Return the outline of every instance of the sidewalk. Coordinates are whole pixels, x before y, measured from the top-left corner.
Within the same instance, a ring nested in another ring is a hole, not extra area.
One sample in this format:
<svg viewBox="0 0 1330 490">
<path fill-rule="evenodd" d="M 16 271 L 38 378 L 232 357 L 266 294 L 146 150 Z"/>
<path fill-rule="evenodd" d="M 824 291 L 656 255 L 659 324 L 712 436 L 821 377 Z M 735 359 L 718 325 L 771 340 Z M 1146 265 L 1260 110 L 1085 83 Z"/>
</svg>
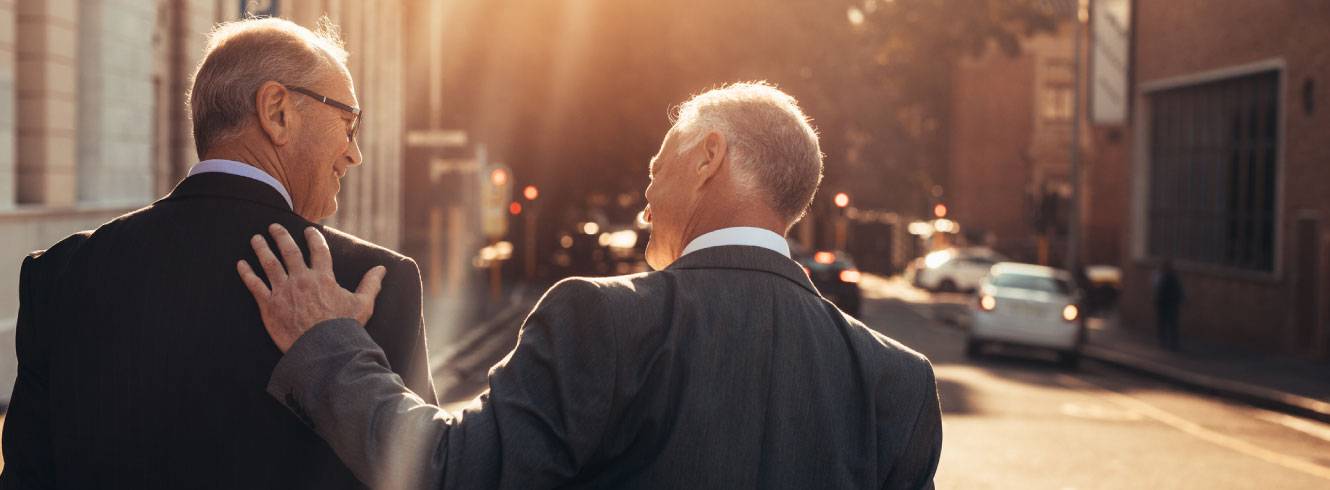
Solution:
<svg viewBox="0 0 1330 490">
<path fill-rule="evenodd" d="M 1186 386 L 1196 390 L 1239 400 L 1263 408 L 1330 423 L 1330 364 L 1262 355 L 1236 348 L 1183 337 L 1181 352 L 1170 352 L 1158 347 L 1152 330 L 1131 330 L 1118 326 L 1114 321 L 1092 321 L 1088 341 L 1083 350 L 1084 357 Z"/>
</svg>

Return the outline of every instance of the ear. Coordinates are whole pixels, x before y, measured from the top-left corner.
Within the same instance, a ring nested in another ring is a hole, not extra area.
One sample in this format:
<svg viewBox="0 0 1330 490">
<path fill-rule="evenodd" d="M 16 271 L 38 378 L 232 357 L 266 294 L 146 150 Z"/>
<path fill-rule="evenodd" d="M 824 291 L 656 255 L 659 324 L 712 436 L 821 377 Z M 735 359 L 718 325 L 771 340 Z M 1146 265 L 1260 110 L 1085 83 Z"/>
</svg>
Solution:
<svg viewBox="0 0 1330 490">
<path fill-rule="evenodd" d="M 699 188 L 718 174 L 727 161 L 728 155 L 728 143 L 724 134 L 718 131 L 710 131 L 699 144 L 696 170 L 698 178 L 697 184 Z"/>
<path fill-rule="evenodd" d="M 256 95 L 256 109 L 260 127 L 263 131 L 276 146 L 286 145 L 290 138 L 291 120 L 295 116 L 291 101 L 293 94 L 278 82 L 268 81 L 261 85 Z"/>
</svg>

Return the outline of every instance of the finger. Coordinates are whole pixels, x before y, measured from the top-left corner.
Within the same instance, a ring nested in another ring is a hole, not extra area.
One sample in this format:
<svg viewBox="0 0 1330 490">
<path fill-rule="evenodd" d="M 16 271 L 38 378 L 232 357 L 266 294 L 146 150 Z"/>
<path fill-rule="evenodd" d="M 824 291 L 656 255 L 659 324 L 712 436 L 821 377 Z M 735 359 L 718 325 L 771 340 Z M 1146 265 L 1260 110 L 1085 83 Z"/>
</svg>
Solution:
<svg viewBox="0 0 1330 490">
<path fill-rule="evenodd" d="M 311 226 L 306 228 L 304 232 L 310 252 L 310 260 L 312 267 L 315 271 L 327 272 L 331 275 L 332 269 L 332 261 L 329 247 L 324 237 L 315 227 Z"/>
<path fill-rule="evenodd" d="M 305 263 L 303 253 L 299 248 L 285 228 L 278 224 L 274 223 L 268 228 L 271 233 L 282 256 L 282 260 L 285 265 L 288 272 L 293 275 L 300 271 L 307 270 L 308 268 Z"/>
<path fill-rule="evenodd" d="M 261 303 L 265 303 L 270 295 L 270 291 L 262 280 L 245 260 L 240 260 L 237 264 L 237 270 L 244 284 L 254 297 L 257 302 Z"/>
<path fill-rule="evenodd" d="M 381 265 L 373 268 L 367 272 L 358 286 L 355 294 L 360 300 L 368 302 L 371 312 L 376 298 L 381 290 L 382 280 L 386 274 L 386 268 Z"/>
<path fill-rule="evenodd" d="M 254 235 L 251 239 L 251 245 L 257 256 L 260 264 L 268 278 L 269 283 L 275 287 L 279 287 L 284 284 L 287 278 L 286 270 L 282 266 L 280 261 L 275 257 L 264 238 L 260 235 Z"/>
</svg>

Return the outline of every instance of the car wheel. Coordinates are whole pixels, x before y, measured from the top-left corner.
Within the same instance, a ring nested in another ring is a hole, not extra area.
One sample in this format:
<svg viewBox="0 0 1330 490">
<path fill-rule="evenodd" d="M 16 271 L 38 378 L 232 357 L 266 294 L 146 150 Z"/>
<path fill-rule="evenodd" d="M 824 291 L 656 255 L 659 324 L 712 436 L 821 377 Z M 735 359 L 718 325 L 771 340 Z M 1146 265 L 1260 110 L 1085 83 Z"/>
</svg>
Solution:
<svg viewBox="0 0 1330 490">
<path fill-rule="evenodd" d="M 982 347 L 982 344 L 979 340 L 967 337 L 965 347 L 965 356 L 968 358 L 976 358 L 980 356 Z"/>
<path fill-rule="evenodd" d="M 938 291 L 943 292 L 949 292 L 947 293 L 957 292 L 957 286 L 955 282 L 950 278 L 946 278 L 939 282 Z"/>
<path fill-rule="evenodd" d="M 1059 362 L 1063 367 L 1074 370 L 1079 366 L 1080 358 L 1080 353 L 1076 351 L 1059 352 Z"/>
</svg>

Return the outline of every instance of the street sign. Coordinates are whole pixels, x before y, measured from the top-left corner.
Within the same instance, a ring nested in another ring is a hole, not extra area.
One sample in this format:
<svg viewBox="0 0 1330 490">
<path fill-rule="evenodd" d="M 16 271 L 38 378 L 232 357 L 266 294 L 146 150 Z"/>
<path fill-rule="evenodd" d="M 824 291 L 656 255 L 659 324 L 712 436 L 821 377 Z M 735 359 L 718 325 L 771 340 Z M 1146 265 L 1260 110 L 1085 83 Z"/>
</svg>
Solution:
<svg viewBox="0 0 1330 490">
<path fill-rule="evenodd" d="M 1124 124 L 1126 116 L 1129 83 L 1128 70 L 1131 37 L 1130 12 L 1132 2 L 1128 0 L 1094 0 L 1090 9 L 1092 37 L 1090 97 L 1090 122 L 1094 124 Z"/>
<path fill-rule="evenodd" d="M 495 163 L 487 166 L 486 170 L 480 180 L 481 192 L 482 231 L 486 237 L 495 240 L 499 239 L 506 235 L 508 227 L 509 206 L 512 201 L 512 186 L 511 171 L 507 165 L 500 163 Z"/>
<path fill-rule="evenodd" d="M 406 146 L 411 147 L 438 148 L 448 148 L 463 147 L 467 145 L 468 139 L 468 135 L 465 131 L 459 130 L 413 130 L 406 133 Z"/>
<path fill-rule="evenodd" d="M 479 167 L 479 163 L 473 159 L 447 159 L 435 158 L 430 160 L 429 173 L 432 182 L 437 182 L 442 176 L 447 174 L 475 172 Z"/>
</svg>

